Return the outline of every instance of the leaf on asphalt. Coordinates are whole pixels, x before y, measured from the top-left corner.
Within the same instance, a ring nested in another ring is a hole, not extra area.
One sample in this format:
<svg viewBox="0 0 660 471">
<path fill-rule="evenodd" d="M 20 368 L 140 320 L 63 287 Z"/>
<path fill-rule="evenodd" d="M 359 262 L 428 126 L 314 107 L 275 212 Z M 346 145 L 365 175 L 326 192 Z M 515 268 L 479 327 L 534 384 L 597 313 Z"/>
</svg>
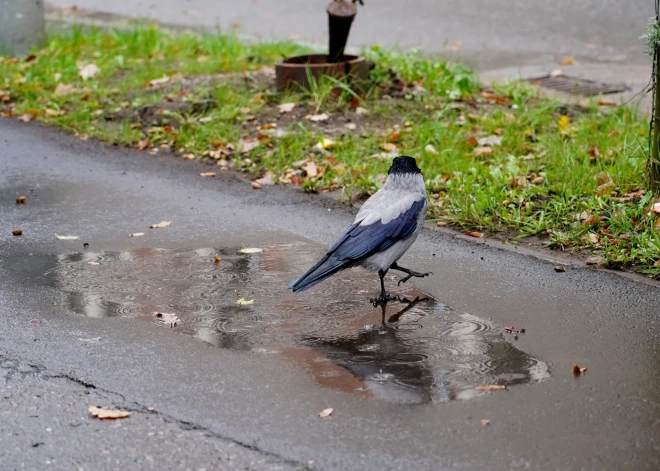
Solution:
<svg viewBox="0 0 660 471">
<path fill-rule="evenodd" d="M 18 196 L 16 199 L 16 204 L 24 204 L 26 200 L 26 197 L 24 196 Z"/>
<path fill-rule="evenodd" d="M 329 116 L 325 113 L 320 113 L 322 114 L 312 115 L 307 115 L 305 118 L 309 120 L 314 122 L 318 122 L 325 121 L 329 119 Z"/>
<path fill-rule="evenodd" d="M 240 253 L 247 254 L 261 253 L 265 249 L 259 248 L 243 248 L 239 250 Z"/>
<path fill-rule="evenodd" d="M 255 182 L 261 185 L 267 186 L 268 185 L 274 185 L 275 183 L 274 181 L 275 177 L 274 173 L 268 170 L 264 174 L 261 178 L 257 179 Z"/>
<path fill-rule="evenodd" d="M 490 155 L 493 153 L 493 149 L 490 147 L 483 146 L 479 146 L 474 149 L 474 154 L 477 156 L 481 156 Z"/>
<path fill-rule="evenodd" d="M 253 150 L 259 146 L 260 142 L 258 139 L 247 138 L 247 139 L 244 138 L 239 141 L 237 145 L 237 151 L 241 153 L 247 153 Z"/>
<path fill-rule="evenodd" d="M 162 228 L 167 227 L 171 225 L 171 221 L 163 221 L 157 224 L 153 224 L 149 226 L 150 229 L 157 228 Z"/>
<path fill-rule="evenodd" d="M 577 63 L 577 60 L 573 57 L 566 57 L 562 59 L 559 62 L 560 65 L 573 65 Z"/>
<path fill-rule="evenodd" d="M 18 120 L 24 122 L 24 123 L 28 123 L 33 119 L 33 115 L 32 115 L 28 113 L 25 113 L 19 117 Z"/>
<path fill-rule="evenodd" d="M 558 128 L 560 133 L 563 133 L 567 131 L 571 122 L 570 118 L 569 117 L 565 115 L 561 115 L 559 119 L 558 120 Z"/>
<path fill-rule="evenodd" d="M 424 149 L 425 149 L 426 153 L 433 155 L 437 155 L 438 153 L 438 152 L 433 145 L 429 144 L 427 144 Z"/>
<path fill-rule="evenodd" d="M 280 113 L 288 113 L 292 111 L 295 107 L 297 103 L 284 103 L 277 106 Z"/>
<path fill-rule="evenodd" d="M 21 236 L 23 234 L 23 230 L 21 229 L 17 229 L 12 231 L 12 235 L 17 236 Z"/>
<path fill-rule="evenodd" d="M 145 235 L 146 234 L 142 232 L 138 232 L 136 233 L 132 233 L 131 232 L 130 237 L 140 237 Z"/>
<path fill-rule="evenodd" d="M 333 412 L 333 408 L 326 408 L 317 414 L 319 418 L 325 418 L 331 416 L 331 415 Z"/>
<path fill-rule="evenodd" d="M 89 406 L 88 410 L 91 415 L 101 420 L 111 420 L 127 418 L 132 414 L 128 411 L 115 409 L 106 409 L 100 408 L 93 406 Z"/>
<path fill-rule="evenodd" d="M 574 364 L 573 367 L 573 374 L 577 376 L 579 376 L 583 374 L 587 371 L 587 368 L 583 368 L 576 364 Z"/>
<path fill-rule="evenodd" d="M 255 181 L 251 183 L 252 188 L 257 190 L 262 188 L 262 184 L 256 181 Z"/>
<path fill-rule="evenodd" d="M 250 300 L 246 300 L 245 298 L 241 298 L 236 301 L 237 306 L 238 305 L 253 305 L 255 301 L 254 299 Z"/>
<path fill-rule="evenodd" d="M 319 175 L 318 168 L 314 162 L 312 161 L 308 161 L 302 168 L 306 173 L 308 177 L 313 178 Z"/>
<path fill-rule="evenodd" d="M 150 144 L 150 140 L 149 138 L 145 138 L 147 139 L 140 140 L 137 145 L 136 147 L 138 150 L 142 150 L 146 149 L 149 145 Z"/>
<path fill-rule="evenodd" d="M 482 419 L 481 422 L 482 425 L 485 426 L 489 425 L 490 424 L 490 420 L 486 419 Z"/>
<path fill-rule="evenodd" d="M 448 225 L 448 223 L 444 221 L 438 221 L 437 224 L 438 227 L 444 227 Z"/>
<path fill-rule="evenodd" d="M 160 321 L 165 324 L 171 326 L 175 326 L 179 323 L 179 319 L 177 315 L 174 313 L 165 313 L 156 311 L 155 310 L 154 315 Z"/>
<path fill-rule="evenodd" d="M 54 233 L 55 237 L 60 240 L 77 240 L 81 237 L 77 236 L 69 236 L 59 235 L 56 233 Z"/>
<path fill-rule="evenodd" d="M 199 174 L 201 175 L 199 176 L 204 177 L 215 177 L 216 175 L 216 173 L 214 172 L 203 172 Z"/>
<path fill-rule="evenodd" d="M 477 143 L 481 146 L 490 146 L 501 145 L 501 144 L 503 137 L 501 136 L 496 135 L 492 135 L 490 136 L 477 139 Z"/>
<path fill-rule="evenodd" d="M 215 264 L 217 264 L 221 263 L 221 257 L 217 254 L 214 255 L 214 260 Z"/>
<path fill-rule="evenodd" d="M 554 267 L 555 272 L 562 273 L 566 271 L 566 270 L 565 266 L 561 265 L 559 265 Z"/>
<path fill-rule="evenodd" d="M 590 256 L 592 257 L 588 257 L 586 261 L 585 260 L 586 265 L 600 265 L 604 263 L 604 259 L 602 257 L 598 256 Z"/>
<path fill-rule="evenodd" d="M 484 233 L 473 231 L 464 231 L 463 233 L 472 237 L 478 238 L 482 238 L 484 237 Z"/>
<path fill-rule="evenodd" d="M 172 79 L 168 76 L 163 76 L 163 77 L 155 79 L 149 80 L 146 85 L 146 87 L 153 87 L 155 86 L 164 84 L 170 81 Z"/>
<path fill-rule="evenodd" d="M 85 64 L 80 62 L 77 64 L 79 71 L 79 75 L 82 80 L 87 80 L 94 77 L 98 73 L 100 72 L 100 68 L 94 63 Z"/>
<path fill-rule="evenodd" d="M 482 385 L 475 387 L 475 389 L 480 390 L 488 391 L 497 390 L 505 390 L 507 386 L 503 385 L 498 385 L 492 384 L 490 385 Z"/>
<path fill-rule="evenodd" d="M 452 42 L 446 46 L 446 49 L 453 51 L 455 51 L 461 48 L 462 44 L 462 41 L 457 40 Z"/>
</svg>

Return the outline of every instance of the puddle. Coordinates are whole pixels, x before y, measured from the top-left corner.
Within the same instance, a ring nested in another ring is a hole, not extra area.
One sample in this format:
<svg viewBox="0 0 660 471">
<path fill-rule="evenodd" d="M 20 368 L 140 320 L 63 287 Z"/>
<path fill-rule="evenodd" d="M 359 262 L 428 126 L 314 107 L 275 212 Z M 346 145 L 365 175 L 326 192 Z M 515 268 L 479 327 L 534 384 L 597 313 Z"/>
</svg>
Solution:
<svg viewBox="0 0 660 471">
<path fill-rule="evenodd" d="M 473 388 L 479 384 L 504 384 L 510 386 L 539 381 L 549 376 L 547 365 L 515 347 L 501 332 L 479 317 L 454 311 L 432 298 L 408 305 L 390 302 L 385 313 L 389 328 L 383 328 L 381 308 L 373 308 L 367 300 L 378 292 L 378 278 L 361 270 L 347 270 L 303 294 L 294 294 L 285 289 L 291 279 L 316 261 L 318 251 L 303 243 L 265 247 L 264 253 L 242 254 L 235 248 L 206 248 L 194 250 L 178 250 L 147 248 L 124 251 L 89 252 L 27 257 L 14 260 L 11 267 L 16 276 L 54 288 L 61 293 L 60 302 L 73 313 L 91 317 L 129 317 L 166 327 L 153 315 L 154 311 L 176 313 L 181 322 L 174 329 L 217 347 L 283 357 L 301 367 L 320 385 L 358 395 L 399 403 L 443 402 L 486 394 Z M 428 297 L 423 293 L 408 287 L 395 292 L 411 299 Z M 238 298 L 255 301 L 250 305 L 236 305 Z M 223 262 L 214 264 L 214 254 L 219 254 Z"/>
</svg>

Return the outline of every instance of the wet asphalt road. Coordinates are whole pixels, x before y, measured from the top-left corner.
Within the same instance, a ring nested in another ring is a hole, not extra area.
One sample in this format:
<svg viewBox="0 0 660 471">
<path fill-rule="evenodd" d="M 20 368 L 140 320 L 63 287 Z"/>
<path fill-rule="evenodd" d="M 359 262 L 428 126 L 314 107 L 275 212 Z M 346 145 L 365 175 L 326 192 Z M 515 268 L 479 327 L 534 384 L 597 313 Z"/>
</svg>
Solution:
<svg viewBox="0 0 660 471">
<path fill-rule="evenodd" d="M 164 156 L 153 156 L 78 140 L 41 127 L 5 120 L 0 123 L 0 454 L 4 469 L 142 469 L 520 469 L 657 469 L 660 465 L 660 379 L 658 286 L 571 265 L 566 273 L 555 273 L 551 262 L 469 241 L 430 228 L 403 259 L 407 265 L 436 274 L 399 290 L 391 279 L 387 288 L 409 296 L 434 296 L 392 320 L 392 329 L 379 330 L 381 313 L 366 301 L 378 288 L 375 277 L 359 270 L 347 272 L 299 296 L 287 292 L 286 283 L 308 265 L 352 219 L 352 211 L 328 199 L 283 188 L 255 189 L 228 174 L 206 180 L 197 175 L 209 167 Z M 117 423 L 101 423 L 86 415 L 89 404 L 130 409 L 134 416 Z M 177 313 L 181 323 L 168 329 L 151 314 L 155 310 Z M 473 386 L 493 383 L 509 385 L 505 391 L 479 392 Z M 517 341 L 503 331 L 509 324 L 527 329 Z M 236 250 L 244 246 L 266 248 L 262 254 L 242 255 Z M 586 375 L 576 379 L 571 372 L 574 362 L 588 368 Z M 320 420 L 316 414 L 327 407 L 335 408 L 332 417 Z M 172 220 L 171 227 L 149 230 L 148 224 Z M 73 241 L 57 240 L 52 233 L 81 236 Z M 256 300 L 253 305 L 236 306 L 237 297 Z M 25 206 L 13 203 L 19 193 L 28 196 Z M 214 265 L 213 253 L 221 253 L 221 265 Z M 388 318 L 403 306 L 389 306 Z M 17 228 L 24 229 L 21 238 L 10 235 Z M 147 234 L 136 239 L 127 235 L 139 231 Z"/>
<path fill-rule="evenodd" d="M 581 1 L 559 0 L 550 2 L 541 0 L 473 0 L 469 1 L 379 0 L 368 2 L 359 12 L 352 29 L 350 44 L 360 46 L 378 44 L 420 49 L 430 52 L 448 51 L 454 52 L 482 70 L 524 65 L 554 63 L 559 58 L 572 55 L 581 61 L 608 62 L 616 57 L 613 68 L 621 61 L 631 64 L 649 64 L 640 36 L 649 17 L 654 13 L 653 2 L 645 0 L 608 1 L 598 0 Z M 327 18 L 324 12 L 327 1 L 287 0 L 255 0 L 239 2 L 228 0 L 119 0 L 111 2 L 100 0 L 54 0 L 48 3 L 56 6 L 75 5 L 81 8 L 131 17 L 152 18 L 160 22 L 188 26 L 219 27 L 227 31 L 237 25 L 239 32 L 264 38 L 286 39 L 291 37 L 325 44 L 327 36 Z"/>
</svg>

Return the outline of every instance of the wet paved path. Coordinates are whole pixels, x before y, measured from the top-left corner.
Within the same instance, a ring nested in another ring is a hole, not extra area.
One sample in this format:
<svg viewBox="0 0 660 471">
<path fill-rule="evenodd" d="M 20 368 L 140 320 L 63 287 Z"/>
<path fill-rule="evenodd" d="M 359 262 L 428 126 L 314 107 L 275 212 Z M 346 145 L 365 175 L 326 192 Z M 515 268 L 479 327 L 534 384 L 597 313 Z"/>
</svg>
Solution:
<svg viewBox="0 0 660 471">
<path fill-rule="evenodd" d="M 198 176 L 207 166 L 85 142 L 36 126 L 0 120 L 0 417 L 11 417 L 0 421 L 0 458 L 12 468 L 29 467 L 112 469 L 135 463 L 136 469 L 170 468 L 287 469 L 657 469 L 660 464 L 660 406 L 658 286 L 574 266 L 557 275 L 550 262 L 464 240 L 433 230 L 425 231 L 405 259 L 408 265 L 436 275 L 398 289 L 393 277 L 388 288 L 411 298 L 431 297 L 412 306 L 390 305 L 386 311 L 389 329 L 380 328 L 381 312 L 366 301 L 379 288 L 376 277 L 359 270 L 345 272 L 312 290 L 296 296 L 286 290 L 287 283 L 320 255 L 326 246 L 352 219 L 351 211 L 327 199 L 277 187 L 257 191 L 228 174 L 207 180 Z M 98 423 L 86 415 L 89 404 L 125 407 L 135 415 L 119 423 Z M 179 324 L 170 329 L 153 312 L 177 313 Z M 503 330 L 510 324 L 527 329 L 517 340 Z M 574 363 L 589 367 L 586 376 L 574 378 L 571 370 Z M 507 390 L 484 392 L 474 387 L 489 384 L 507 385 Z M 315 415 L 327 406 L 335 409 L 331 418 L 321 420 Z M 77 445 L 66 449 L 61 438 L 69 433 Z M 159 221 L 173 221 L 169 228 L 147 229 Z M 241 254 L 242 247 L 264 248 L 261 253 Z M 58 240 L 54 234 L 80 236 L 79 240 Z M 25 206 L 13 203 L 17 195 L 28 196 Z M 17 228 L 24 229 L 21 238 L 10 235 Z M 255 304 L 236 305 L 241 297 Z"/>
</svg>

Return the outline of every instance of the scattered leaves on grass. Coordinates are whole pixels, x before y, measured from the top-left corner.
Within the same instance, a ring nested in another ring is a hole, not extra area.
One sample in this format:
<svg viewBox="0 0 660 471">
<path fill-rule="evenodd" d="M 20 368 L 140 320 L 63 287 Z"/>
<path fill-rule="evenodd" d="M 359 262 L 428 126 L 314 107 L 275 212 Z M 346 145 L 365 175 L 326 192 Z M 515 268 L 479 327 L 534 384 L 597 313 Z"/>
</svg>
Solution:
<svg viewBox="0 0 660 471">
<path fill-rule="evenodd" d="M 599 236 L 593 233 L 589 233 L 584 235 L 583 238 L 584 241 L 593 243 L 594 244 L 598 244 L 599 242 Z"/>
<path fill-rule="evenodd" d="M 490 424 L 490 420 L 486 419 L 482 419 L 481 422 L 482 425 L 484 426 L 488 426 Z"/>
<path fill-rule="evenodd" d="M 132 414 L 128 411 L 115 409 L 106 409 L 100 408 L 93 406 L 89 406 L 88 410 L 91 415 L 101 420 L 111 420 L 127 418 Z"/>
<path fill-rule="evenodd" d="M 238 152 L 243 153 L 247 153 L 253 150 L 258 147 L 260 143 L 259 139 L 253 138 L 255 139 L 249 138 L 242 138 L 238 143 L 236 147 Z"/>
<path fill-rule="evenodd" d="M 77 240 L 81 237 L 77 236 L 69 236 L 59 235 L 56 233 L 54 233 L 55 237 L 60 240 Z"/>
<path fill-rule="evenodd" d="M 178 316 L 174 313 L 166 313 L 155 311 L 154 316 L 159 319 L 163 323 L 172 327 L 176 326 L 179 322 L 179 320 Z"/>
<path fill-rule="evenodd" d="M 297 103 L 284 103 L 277 106 L 280 113 L 282 113 L 282 114 L 291 112 L 295 107 Z"/>
<path fill-rule="evenodd" d="M 79 75 L 82 80 L 87 80 L 94 77 L 98 73 L 100 72 L 100 68 L 94 63 L 85 64 L 83 63 L 79 63 L 77 64 L 79 71 Z"/>
<path fill-rule="evenodd" d="M 313 122 L 320 122 L 325 121 L 329 119 L 329 116 L 325 113 L 320 113 L 322 114 L 312 115 L 307 115 L 305 118 Z"/>
<path fill-rule="evenodd" d="M 157 224 L 153 224 L 148 227 L 151 229 L 158 228 L 162 228 L 167 227 L 171 225 L 171 221 L 163 221 Z"/>
<path fill-rule="evenodd" d="M 319 171 L 317 165 L 312 161 L 308 161 L 302 168 L 306 173 L 308 177 L 313 178 L 318 176 L 319 175 Z"/>
<path fill-rule="evenodd" d="M 246 300 L 245 298 L 241 298 L 236 301 L 237 306 L 238 305 L 253 305 L 255 301 L 254 299 L 250 300 Z"/>
<path fill-rule="evenodd" d="M 199 174 L 201 175 L 199 176 L 204 177 L 215 177 L 216 175 L 216 173 L 214 172 L 203 172 Z"/>
<path fill-rule="evenodd" d="M 558 128 L 560 133 L 564 133 L 569 130 L 568 129 L 572 120 L 569 117 L 565 115 L 561 115 L 559 119 L 558 120 Z"/>
<path fill-rule="evenodd" d="M 62 116 L 66 114 L 66 112 L 62 110 L 57 110 L 49 108 L 44 109 L 44 114 L 49 117 L 55 117 Z"/>
<path fill-rule="evenodd" d="M 595 215 L 591 214 L 582 222 L 583 226 L 593 226 L 599 223 L 602 219 L 602 217 Z"/>
<path fill-rule="evenodd" d="M 18 196 L 16 199 L 16 204 L 24 204 L 26 200 L 26 197 L 24 196 Z"/>
<path fill-rule="evenodd" d="M 387 142 L 379 145 L 379 147 L 388 153 L 392 154 L 398 152 L 398 148 L 397 148 L 396 144 Z"/>
<path fill-rule="evenodd" d="M 265 249 L 261 248 L 243 248 L 239 250 L 240 253 L 247 254 L 261 253 Z"/>
<path fill-rule="evenodd" d="M 141 237 L 145 235 L 145 233 L 141 232 L 135 232 L 137 233 L 132 233 L 131 232 L 130 237 Z"/>
<path fill-rule="evenodd" d="M 482 238 L 484 237 L 484 233 L 479 232 L 475 231 L 464 231 L 463 234 L 473 237 L 478 238 Z"/>
<path fill-rule="evenodd" d="M 572 369 L 575 376 L 579 376 L 583 374 L 587 371 L 587 368 L 583 368 L 576 364 L 574 364 Z"/>
<path fill-rule="evenodd" d="M 168 76 L 163 76 L 163 77 L 155 79 L 150 80 L 146 83 L 146 87 L 148 88 L 164 84 L 170 81 L 171 78 Z"/>
<path fill-rule="evenodd" d="M 319 418 L 325 418 L 331 416 L 331 415 L 333 412 L 333 408 L 326 408 L 317 414 Z"/>
<path fill-rule="evenodd" d="M 475 389 L 480 390 L 488 391 L 497 390 L 505 390 L 507 386 L 503 385 L 498 385 L 492 384 L 494 385 L 482 385 L 475 387 Z"/>
<path fill-rule="evenodd" d="M 561 265 L 559 265 L 554 267 L 555 272 L 562 273 L 566 271 L 566 270 L 565 266 Z"/>
<path fill-rule="evenodd" d="M 70 84 L 59 83 L 56 87 L 54 92 L 55 96 L 66 96 L 74 94 L 78 94 L 89 93 L 92 91 L 90 88 L 77 88 Z"/>
<path fill-rule="evenodd" d="M 483 146 L 479 146 L 474 149 L 474 154 L 479 157 L 483 156 L 490 155 L 493 153 L 493 149 L 491 147 Z"/>
<path fill-rule="evenodd" d="M 150 144 L 151 140 L 148 138 L 145 139 L 139 140 L 137 146 L 135 147 L 139 150 L 143 150 L 147 148 Z"/>
<path fill-rule="evenodd" d="M 23 230 L 21 229 L 17 229 L 12 231 L 12 235 L 17 236 L 21 236 L 23 234 Z"/>
<path fill-rule="evenodd" d="M 272 185 L 274 185 L 275 174 L 274 173 L 270 171 L 266 171 L 262 177 L 256 180 L 256 184 L 257 183 L 263 186 Z"/>
<path fill-rule="evenodd" d="M 591 256 L 586 259 L 585 264 L 589 266 L 596 265 L 600 265 L 604 263 L 604 259 L 602 257 L 598 256 Z"/>
<path fill-rule="evenodd" d="M 217 254 L 215 254 L 214 257 L 214 263 L 217 264 L 221 263 L 221 257 Z"/>
</svg>

